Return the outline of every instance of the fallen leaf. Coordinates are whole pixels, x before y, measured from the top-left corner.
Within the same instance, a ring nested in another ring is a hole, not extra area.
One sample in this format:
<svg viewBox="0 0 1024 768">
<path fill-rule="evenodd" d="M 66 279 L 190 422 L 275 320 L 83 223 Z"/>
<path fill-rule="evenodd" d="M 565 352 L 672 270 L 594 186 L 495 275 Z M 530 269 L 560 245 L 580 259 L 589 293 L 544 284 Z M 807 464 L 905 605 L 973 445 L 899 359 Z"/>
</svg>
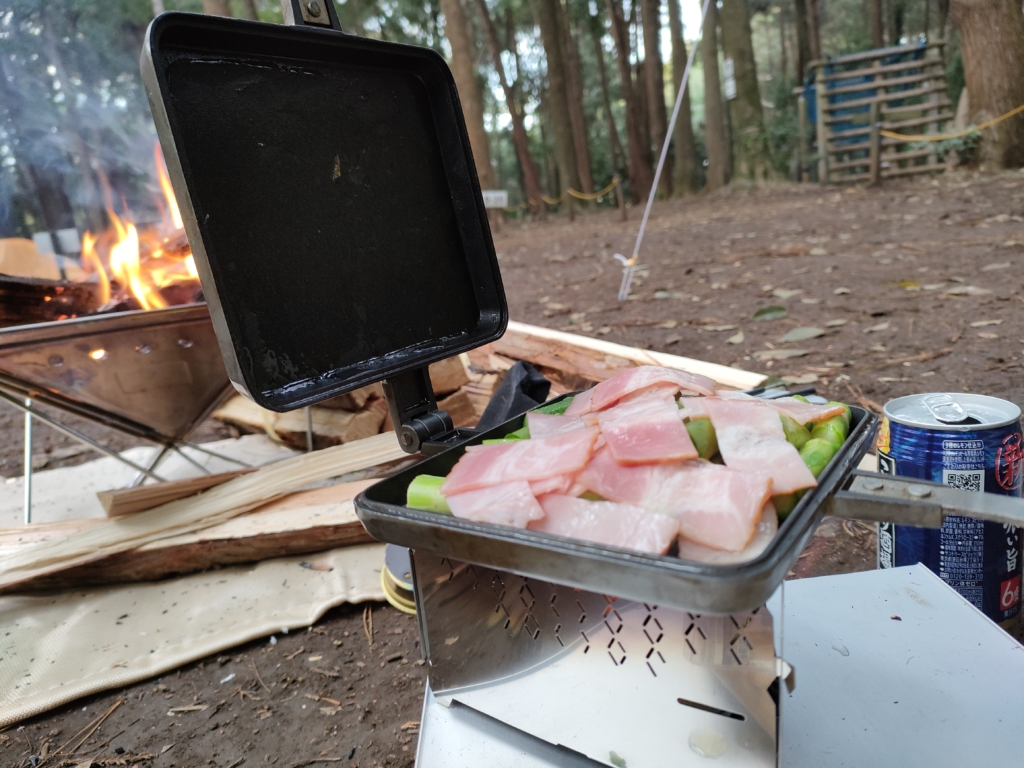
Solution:
<svg viewBox="0 0 1024 768">
<path fill-rule="evenodd" d="M 675 328 L 678 324 L 678 320 L 667 320 L 657 325 L 658 328 L 671 329 Z"/>
<path fill-rule="evenodd" d="M 910 379 L 906 377 L 881 377 L 877 379 L 880 382 L 886 383 L 901 382 L 910 381 Z"/>
<path fill-rule="evenodd" d="M 773 295 L 783 300 L 791 298 L 804 292 L 799 289 L 791 289 L 777 288 L 772 291 Z"/>
<path fill-rule="evenodd" d="M 549 302 L 547 305 L 547 309 L 554 311 L 560 311 L 568 309 L 568 306 L 555 302 Z"/>
<path fill-rule="evenodd" d="M 340 711 L 340 707 L 320 707 L 319 710 L 322 714 L 329 715 L 335 715 Z"/>
<path fill-rule="evenodd" d="M 165 753 L 175 746 L 175 743 L 171 743 L 163 746 L 160 751 L 160 755 Z"/>
<path fill-rule="evenodd" d="M 971 285 L 958 285 L 946 290 L 946 295 L 960 295 L 979 296 L 988 295 L 993 292 L 990 290 Z"/>
<path fill-rule="evenodd" d="M 740 344 L 746 339 L 742 330 L 727 339 L 727 343 L 732 344 Z"/>
<path fill-rule="evenodd" d="M 839 287 L 833 290 L 834 295 L 843 295 L 851 293 L 850 289 L 845 287 Z"/>
<path fill-rule="evenodd" d="M 610 333 L 612 329 L 610 326 L 602 326 L 596 331 L 600 335 L 606 335 Z"/>
<path fill-rule="evenodd" d="M 975 328 L 999 325 L 1003 322 L 1001 319 L 996 319 L 994 320 L 987 320 L 977 321 L 970 323 L 970 326 Z"/>
<path fill-rule="evenodd" d="M 74 768 L 92 768 L 93 762 L 90 758 L 86 760 L 78 763 L 74 765 Z"/>
<path fill-rule="evenodd" d="M 883 331 L 888 329 L 890 324 L 889 321 L 885 321 L 865 329 L 864 332 L 866 333 Z"/>
<path fill-rule="evenodd" d="M 931 291 L 940 289 L 945 287 L 946 283 L 937 283 L 933 284 L 927 284 L 922 286 L 924 290 Z"/>
<path fill-rule="evenodd" d="M 907 290 L 918 290 L 922 287 L 921 284 L 915 281 L 902 280 L 897 283 L 898 286 Z"/>
<path fill-rule="evenodd" d="M 665 341 L 665 345 L 673 345 L 681 341 L 683 337 L 680 335 L 672 335 L 667 337 Z"/>
<path fill-rule="evenodd" d="M 824 256 L 828 255 L 828 251 L 821 247 L 815 247 L 810 250 L 809 255 L 814 256 Z"/>
<path fill-rule="evenodd" d="M 793 376 L 781 376 L 782 380 L 788 384 L 811 384 L 817 382 L 819 379 L 818 374 L 810 373 Z"/>
<path fill-rule="evenodd" d="M 877 344 L 870 347 L 870 350 L 876 352 L 886 352 L 887 348 L 882 344 Z"/>
<path fill-rule="evenodd" d="M 301 562 L 300 566 L 307 569 L 317 571 L 328 572 L 333 570 L 333 566 L 324 562 Z"/>
<path fill-rule="evenodd" d="M 998 334 L 986 332 L 978 333 L 978 337 L 983 339 L 990 340 L 999 338 Z"/>
<path fill-rule="evenodd" d="M 784 359 L 800 357 L 809 354 L 809 350 L 795 349 L 773 349 L 769 350 L 760 350 L 753 353 L 754 357 L 760 360 Z"/>
<path fill-rule="evenodd" d="M 689 294 L 686 294 L 674 291 L 662 290 L 658 290 L 653 295 L 656 300 L 675 299 L 681 299 L 688 298 Z"/>
<path fill-rule="evenodd" d="M 834 319 L 826 322 L 826 327 L 839 327 L 844 325 L 847 323 L 847 319 Z"/>
<path fill-rule="evenodd" d="M 323 659 L 322 655 L 317 655 L 313 656 L 309 656 L 307 659 L 308 662 L 313 662 L 318 661 Z"/>
<path fill-rule="evenodd" d="M 770 321 L 780 319 L 786 317 L 788 313 L 784 307 L 778 306 L 767 306 L 759 309 L 754 313 L 753 318 L 756 321 Z"/>
<path fill-rule="evenodd" d="M 1009 268 L 1013 265 L 1009 262 L 1003 262 L 999 263 L 991 263 L 986 265 L 981 268 L 981 271 L 986 272 L 995 271 Z"/>
<path fill-rule="evenodd" d="M 798 327 L 789 331 L 779 339 L 780 342 L 785 343 L 809 340 L 823 336 L 825 332 L 821 329 L 816 327 Z"/>
<path fill-rule="evenodd" d="M 801 303 L 813 305 L 814 304 L 819 304 L 820 300 L 815 298 L 803 297 L 801 299 Z"/>
<path fill-rule="evenodd" d="M 735 325 L 709 325 L 703 327 L 703 330 L 719 332 L 724 331 L 735 330 L 737 326 Z"/>
</svg>

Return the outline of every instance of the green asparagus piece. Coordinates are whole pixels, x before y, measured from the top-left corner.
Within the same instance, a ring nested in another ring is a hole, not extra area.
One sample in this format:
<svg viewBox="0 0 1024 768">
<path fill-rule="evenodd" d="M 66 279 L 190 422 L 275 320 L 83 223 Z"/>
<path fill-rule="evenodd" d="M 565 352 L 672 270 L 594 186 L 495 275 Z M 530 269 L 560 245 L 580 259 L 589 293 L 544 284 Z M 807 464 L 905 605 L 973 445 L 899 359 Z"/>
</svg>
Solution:
<svg viewBox="0 0 1024 768">
<path fill-rule="evenodd" d="M 440 493 L 440 488 L 447 478 L 428 475 L 419 475 L 414 478 L 407 489 L 407 507 L 415 509 L 446 514 L 452 514 L 446 500 Z"/>
<path fill-rule="evenodd" d="M 574 398 L 570 396 L 559 401 L 546 404 L 534 409 L 535 412 L 554 415 L 563 415 L 564 413 L 572 402 Z"/>
<path fill-rule="evenodd" d="M 701 459 L 709 459 L 718 452 L 718 446 L 716 433 L 710 419 L 696 419 L 686 423 L 687 430 Z"/>
<path fill-rule="evenodd" d="M 808 429 L 787 415 L 780 413 L 780 417 L 787 441 L 793 445 L 798 451 L 811 438 L 811 434 Z"/>
<path fill-rule="evenodd" d="M 512 441 L 530 439 L 530 434 L 528 426 L 524 419 L 524 425 L 519 429 L 507 434 L 504 439 L 507 441 Z"/>
<path fill-rule="evenodd" d="M 824 421 L 816 423 L 811 430 L 810 434 L 811 438 L 832 442 L 837 450 L 842 446 L 849 434 L 849 427 L 844 417 L 842 415 L 832 417 Z"/>
<path fill-rule="evenodd" d="M 482 445 L 493 445 L 519 442 L 521 440 L 518 438 L 505 437 L 507 438 L 486 439 L 482 440 Z"/>
<path fill-rule="evenodd" d="M 801 457 L 816 479 L 835 455 L 838 449 L 836 444 L 828 440 L 812 437 L 800 450 Z"/>
<path fill-rule="evenodd" d="M 795 399 L 805 403 L 810 403 L 810 402 L 805 396 L 797 394 L 795 394 L 791 396 Z"/>
</svg>

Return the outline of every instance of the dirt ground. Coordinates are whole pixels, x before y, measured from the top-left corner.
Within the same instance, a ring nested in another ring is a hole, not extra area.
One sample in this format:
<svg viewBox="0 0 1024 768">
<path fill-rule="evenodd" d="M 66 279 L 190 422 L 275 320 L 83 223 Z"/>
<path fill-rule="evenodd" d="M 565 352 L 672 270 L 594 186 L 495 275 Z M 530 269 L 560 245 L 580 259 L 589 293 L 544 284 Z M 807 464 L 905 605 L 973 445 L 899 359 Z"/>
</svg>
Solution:
<svg viewBox="0 0 1024 768">
<path fill-rule="evenodd" d="M 899 395 L 929 391 L 975 391 L 1024 402 L 1020 373 L 1024 336 L 1020 269 L 1024 261 L 1024 172 L 984 175 L 960 172 L 940 177 L 888 182 L 876 189 L 783 185 L 757 189 L 732 188 L 711 196 L 655 204 L 640 260 L 641 266 L 629 302 L 616 301 L 621 272 L 613 253 L 632 253 L 641 211 L 632 208 L 625 223 L 614 210 L 581 215 L 572 224 L 559 215 L 534 224 L 506 223 L 494 237 L 513 319 L 769 373 L 817 388 L 820 394 L 873 408 Z M 373 606 L 374 644 L 369 645 L 361 606 L 333 610 L 311 630 L 251 644 L 135 686 L 82 701 L 0 734 L 0 766 L 76 765 L 90 758 L 94 765 L 212 766 L 307 765 L 311 759 L 348 766 L 411 766 L 424 681 L 414 621 L 386 606 Z M 828 518 L 822 525 L 790 575 L 800 577 L 873 568 L 876 539 L 871 525 Z M 21 416 L 0 408 L 0 475 L 21 473 Z M 123 699 L 71 761 L 39 760 L 45 749 L 52 751 Z M 91 459 L 91 455 L 64 456 L 74 446 L 40 426 L 37 467 L 46 458 L 50 467 Z M 797 328 L 819 328 L 823 334 L 790 343 L 781 337 Z M 753 313 L 768 306 L 785 308 L 785 318 L 758 322 Z M 205 425 L 200 440 L 228 436 L 224 426 Z M 168 709 L 194 705 L 207 709 L 168 715 Z M 124 448 L 131 442 L 107 434 L 111 447 Z"/>
</svg>

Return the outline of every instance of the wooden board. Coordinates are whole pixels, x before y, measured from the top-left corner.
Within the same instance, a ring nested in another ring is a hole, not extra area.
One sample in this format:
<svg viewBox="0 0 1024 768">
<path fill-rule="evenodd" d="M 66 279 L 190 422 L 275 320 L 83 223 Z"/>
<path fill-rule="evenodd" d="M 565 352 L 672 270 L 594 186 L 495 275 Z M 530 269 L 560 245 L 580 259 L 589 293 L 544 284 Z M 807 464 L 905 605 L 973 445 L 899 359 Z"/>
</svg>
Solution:
<svg viewBox="0 0 1024 768">
<path fill-rule="evenodd" d="M 88 527 L 61 538 L 42 542 L 0 558 L 0 591 L 11 591 L 17 587 L 61 571 L 99 561 L 118 553 L 138 549 L 152 542 L 209 528 L 310 484 L 407 457 L 391 434 L 382 434 L 344 445 L 287 459 L 233 479 L 198 495 L 164 504 L 153 509 L 122 517 L 101 520 Z"/>
<path fill-rule="evenodd" d="M 429 366 L 429 375 L 435 396 L 439 397 L 456 391 L 470 380 L 461 357 L 457 355 Z"/>
<path fill-rule="evenodd" d="M 96 494 L 108 517 L 116 517 L 141 511 L 172 501 L 190 496 L 221 484 L 238 476 L 255 471 L 255 467 L 237 470 L 129 488 L 101 491 Z"/>
<path fill-rule="evenodd" d="M 152 580 L 224 566 L 316 552 L 373 541 L 357 518 L 352 500 L 360 491 L 377 481 L 371 480 L 343 484 L 294 493 L 235 518 L 209 528 L 151 542 L 129 552 L 113 554 L 97 560 L 36 579 L 26 586 L 33 591 Z M 28 538 L 37 541 L 55 540 L 81 530 L 79 523 L 92 523 L 100 521 L 74 521 L 70 523 L 52 524 L 35 531 Z M 0 531 L 0 554 L 9 554 L 28 544 L 23 529 Z"/>
<path fill-rule="evenodd" d="M 596 382 L 605 380 L 621 370 L 639 365 L 657 365 L 707 376 L 723 386 L 744 389 L 757 387 L 766 379 L 765 375 L 665 353 L 631 347 L 602 340 L 517 322 L 510 321 L 505 335 L 491 345 L 493 351 L 511 358 L 521 359 L 568 373 L 575 373 Z"/>
</svg>

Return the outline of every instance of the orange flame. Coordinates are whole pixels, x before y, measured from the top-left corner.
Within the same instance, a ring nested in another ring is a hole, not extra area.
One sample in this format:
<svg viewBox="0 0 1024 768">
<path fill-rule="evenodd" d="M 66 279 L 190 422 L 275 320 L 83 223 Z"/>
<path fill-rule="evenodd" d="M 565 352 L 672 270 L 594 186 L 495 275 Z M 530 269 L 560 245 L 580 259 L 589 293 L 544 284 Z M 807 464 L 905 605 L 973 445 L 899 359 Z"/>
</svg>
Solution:
<svg viewBox="0 0 1024 768">
<path fill-rule="evenodd" d="M 101 305 L 108 305 L 115 294 L 114 286 L 134 297 L 142 309 L 148 310 L 166 307 L 169 303 L 159 289 L 182 284 L 198 287 L 198 274 L 193 257 L 183 238 L 181 214 L 167 175 L 159 145 L 155 146 L 155 157 L 158 180 L 170 215 L 162 233 L 156 228 L 139 231 L 134 223 L 115 214 L 110 204 L 112 195 L 107 195 L 107 213 L 112 225 L 110 229 L 97 235 L 86 232 L 82 239 L 82 259 L 87 272 L 96 274 Z M 124 297 L 118 293 L 118 302 Z"/>
</svg>

